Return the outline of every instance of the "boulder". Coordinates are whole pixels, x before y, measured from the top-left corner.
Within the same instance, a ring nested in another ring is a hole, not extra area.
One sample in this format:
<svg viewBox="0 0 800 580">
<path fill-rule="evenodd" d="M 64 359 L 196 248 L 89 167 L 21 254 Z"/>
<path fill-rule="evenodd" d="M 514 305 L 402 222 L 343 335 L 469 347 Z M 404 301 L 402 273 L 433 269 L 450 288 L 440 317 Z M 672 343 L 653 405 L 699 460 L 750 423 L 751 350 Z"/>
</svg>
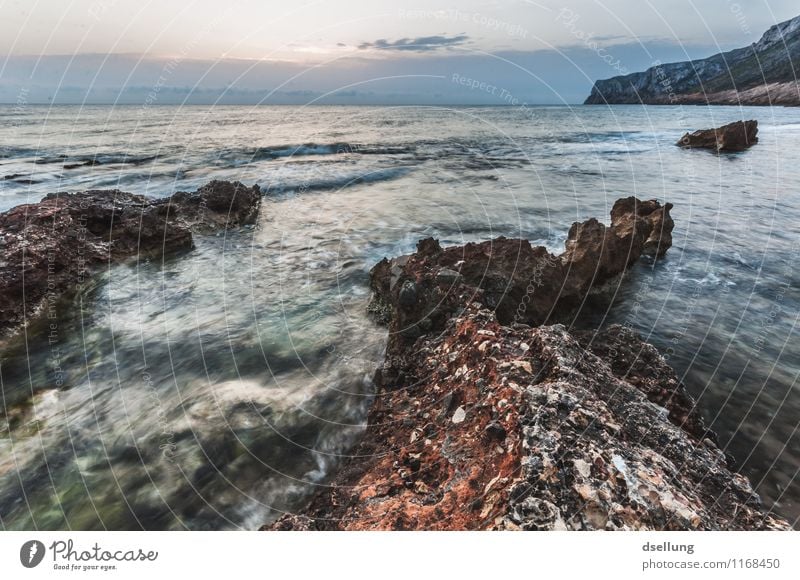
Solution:
<svg viewBox="0 0 800 580">
<path fill-rule="evenodd" d="M 261 198 L 259 186 L 247 187 L 239 183 L 214 181 L 192 193 L 179 192 L 168 198 L 153 198 L 112 190 L 93 190 L 76 193 L 50 193 L 39 203 L 18 206 L 0 214 L 0 244 L 3 254 L 0 264 L 0 341 L 5 341 L 41 314 L 64 294 L 76 289 L 99 267 L 132 257 L 149 257 L 192 248 L 194 232 L 205 232 L 252 223 L 256 218 Z"/>
<path fill-rule="evenodd" d="M 699 130 L 692 133 L 687 133 L 678 141 L 677 145 L 683 148 L 698 148 L 711 149 L 718 152 L 729 152 L 742 151 L 757 143 L 758 123 L 755 119 L 746 121 L 739 121 L 714 129 Z"/>
<path fill-rule="evenodd" d="M 505 324 L 517 322 L 532 325 L 564 320 L 579 306 L 591 288 L 619 275 L 643 255 L 659 257 L 671 246 L 674 223 L 669 214 L 673 204 L 661 205 L 657 200 L 641 201 L 634 197 L 617 200 L 611 211 L 611 225 L 607 226 L 594 219 L 572 225 L 566 243 L 566 251 L 557 257 L 542 247 L 534 247 L 526 240 L 501 237 L 490 241 L 443 249 L 435 239 L 419 241 L 417 253 L 392 260 L 384 259 L 371 270 L 373 301 L 369 309 L 390 326 L 390 346 L 397 342 L 412 342 L 425 332 L 443 328 L 446 321 L 467 303 L 475 301 L 495 311 L 498 319 Z"/>
</svg>

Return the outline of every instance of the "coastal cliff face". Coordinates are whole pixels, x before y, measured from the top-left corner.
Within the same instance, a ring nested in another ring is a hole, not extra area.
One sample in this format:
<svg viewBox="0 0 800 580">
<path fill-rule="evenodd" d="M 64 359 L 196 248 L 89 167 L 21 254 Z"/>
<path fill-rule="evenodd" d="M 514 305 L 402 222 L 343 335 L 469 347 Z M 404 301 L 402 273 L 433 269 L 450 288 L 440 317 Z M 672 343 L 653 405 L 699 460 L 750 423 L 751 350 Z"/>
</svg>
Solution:
<svg viewBox="0 0 800 580">
<path fill-rule="evenodd" d="M 384 367 L 376 374 L 377 392 L 365 436 L 327 488 L 315 496 L 303 514 L 285 516 L 267 528 L 280 530 L 343 529 L 489 530 L 784 529 L 789 524 L 766 513 L 746 478 L 732 472 L 682 384 L 657 351 L 622 325 L 599 332 L 572 333 L 561 323 L 597 284 L 619 275 L 644 253 L 657 259 L 671 244 L 670 206 L 628 198 L 615 203 L 609 228 L 592 219 L 572 226 L 564 253 L 557 257 L 522 240 L 505 239 L 444 249 L 433 239 L 422 240 L 415 254 L 379 263 L 372 271 L 373 313 L 389 325 L 390 335 Z"/>
<path fill-rule="evenodd" d="M 103 266 L 135 256 L 149 257 L 191 248 L 193 232 L 206 232 L 255 222 L 262 195 L 257 186 L 250 188 L 236 182 L 213 181 L 195 192 L 179 192 L 168 198 L 155 199 L 114 190 L 95 190 L 83 192 L 49 194 L 39 203 L 18 206 L 0 214 L 0 245 L 4 253 L 0 266 L 0 345 L 32 321 L 47 314 L 48 305 L 83 284 L 93 272 Z"/>
<path fill-rule="evenodd" d="M 699 60 L 656 65 L 645 71 L 597 81 L 584 104 L 698 104 L 737 105 L 777 105 L 800 106 L 800 85 L 796 76 L 800 68 L 800 16 L 772 27 L 758 41 L 749 46 Z"/>
</svg>

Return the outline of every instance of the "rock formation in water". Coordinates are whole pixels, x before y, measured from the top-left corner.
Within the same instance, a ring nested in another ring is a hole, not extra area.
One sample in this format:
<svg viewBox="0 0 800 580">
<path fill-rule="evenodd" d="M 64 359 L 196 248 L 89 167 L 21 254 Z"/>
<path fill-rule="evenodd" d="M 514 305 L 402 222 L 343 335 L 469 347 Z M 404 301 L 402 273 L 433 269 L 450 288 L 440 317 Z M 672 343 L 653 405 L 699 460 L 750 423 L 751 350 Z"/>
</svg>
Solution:
<svg viewBox="0 0 800 580">
<path fill-rule="evenodd" d="M 500 238 L 490 241 L 443 249 L 432 239 L 420 241 L 417 254 L 392 260 L 385 259 L 375 266 L 371 275 L 373 299 L 369 309 L 390 325 L 390 342 L 410 343 L 423 334 L 443 328 L 446 321 L 465 305 L 465 298 L 455 291 L 461 287 L 475 289 L 468 301 L 478 301 L 495 311 L 499 321 L 504 324 L 519 322 L 534 325 L 560 319 L 580 305 L 590 289 L 620 274 L 642 255 L 662 256 L 671 245 L 674 223 L 669 213 L 672 204 L 661 205 L 657 200 L 643 201 L 630 197 L 616 201 L 611 212 L 611 226 L 607 227 L 595 219 L 573 224 L 568 233 L 565 252 L 559 256 L 552 255 L 543 247 L 532 247 L 527 240 Z"/>
<path fill-rule="evenodd" d="M 711 149 L 718 152 L 733 151 L 744 151 L 758 142 L 758 122 L 754 120 L 748 121 L 737 121 L 715 129 L 698 130 L 692 133 L 687 133 L 675 144 L 683 148 L 698 148 Z"/>
<path fill-rule="evenodd" d="M 206 232 L 255 222 L 262 197 L 258 186 L 247 187 L 237 182 L 213 181 L 195 192 L 179 192 L 168 198 L 153 198 L 112 190 L 95 190 L 77 193 L 48 194 L 40 203 L 21 205 L 0 214 L 0 244 L 3 254 L 0 270 L 0 341 L 4 341 L 32 320 L 46 314 L 47 306 L 83 284 L 91 273 L 101 267 L 134 256 L 150 257 L 192 247 L 192 232 Z"/>
<path fill-rule="evenodd" d="M 585 103 L 590 104 L 701 104 L 732 105 L 800 105 L 800 85 L 796 76 L 800 70 L 800 16 L 772 27 L 758 41 L 749 46 L 699 60 L 666 64 L 658 64 L 645 71 L 597 81 Z"/>
<path fill-rule="evenodd" d="M 610 228 L 593 219 L 572 225 L 564 253 L 557 257 L 524 241 L 501 238 L 483 243 L 443 249 L 433 238 L 421 241 L 415 254 L 379 263 L 372 271 L 373 313 L 389 325 L 390 337 L 383 369 L 376 374 L 378 390 L 364 438 L 325 490 L 315 496 L 303 514 L 283 516 L 267 529 L 563 530 L 704 529 L 785 529 L 787 523 L 765 512 L 747 479 L 732 472 L 682 384 L 657 351 L 624 326 L 613 326 L 601 332 L 571 332 L 561 324 L 594 286 L 619 275 L 642 254 L 661 257 L 671 244 L 670 205 L 628 198 L 615 203 Z"/>
</svg>

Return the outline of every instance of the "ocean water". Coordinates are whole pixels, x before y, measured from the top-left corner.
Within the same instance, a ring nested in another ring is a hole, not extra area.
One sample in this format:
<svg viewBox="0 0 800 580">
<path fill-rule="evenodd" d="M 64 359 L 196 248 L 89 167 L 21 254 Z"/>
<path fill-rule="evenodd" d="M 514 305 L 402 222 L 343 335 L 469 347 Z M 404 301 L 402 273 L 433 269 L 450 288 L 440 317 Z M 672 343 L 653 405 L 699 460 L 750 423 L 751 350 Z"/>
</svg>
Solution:
<svg viewBox="0 0 800 580">
<path fill-rule="evenodd" d="M 266 195 L 257 226 L 196 239 L 196 248 L 183 256 L 115 266 L 100 274 L 79 296 L 61 304 L 55 334 L 36 329 L 0 355 L 4 435 L 0 436 L 0 525 L 4 529 L 253 529 L 298 506 L 321 485 L 360 435 L 373 394 L 370 378 L 382 355 L 386 332 L 367 320 L 368 271 L 380 258 L 411 252 L 419 238 L 433 235 L 448 245 L 505 236 L 524 237 L 560 253 L 571 222 L 594 216 L 606 220 L 616 198 L 631 195 L 674 203 L 674 245 L 663 261 L 640 264 L 571 322 L 582 328 L 614 323 L 629 323 L 667 355 L 740 471 L 750 477 L 768 507 L 794 522 L 800 515 L 800 392 L 797 381 L 800 359 L 796 327 L 800 305 L 800 272 L 795 262 L 800 246 L 800 170 L 794 158 L 800 144 L 800 119 L 793 109 L 717 107 L 599 107 L 459 108 L 433 107 L 28 107 L 0 107 L 0 210 L 38 200 L 47 192 L 107 188 L 159 196 L 194 188 L 214 178 L 260 184 Z M 760 144 L 746 152 L 728 155 L 682 150 L 672 145 L 684 132 L 744 118 L 760 120 Z"/>
</svg>

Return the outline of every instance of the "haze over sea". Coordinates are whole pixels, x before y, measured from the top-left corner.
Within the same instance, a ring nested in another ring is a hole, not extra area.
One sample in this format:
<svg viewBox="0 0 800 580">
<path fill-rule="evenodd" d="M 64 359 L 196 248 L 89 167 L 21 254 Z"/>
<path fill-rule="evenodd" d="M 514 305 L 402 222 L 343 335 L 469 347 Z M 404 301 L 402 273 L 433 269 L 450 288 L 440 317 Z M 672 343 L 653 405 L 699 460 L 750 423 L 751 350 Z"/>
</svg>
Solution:
<svg viewBox="0 0 800 580">
<path fill-rule="evenodd" d="M 77 298 L 60 306 L 57 343 L 40 332 L 0 356 L 0 377 L 8 410 L 35 394 L 35 416 L 11 424 L 10 437 L 0 438 L 0 523 L 3 529 L 180 529 L 255 528 L 298 506 L 321 484 L 362 431 L 372 394 L 371 373 L 381 361 L 386 332 L 366 318 L 369 269 L 383 257 L 411 253 L 420 237 L 435 236 L 444 246 L 505 236 L 525 238 L 561 253 L 570 224 L 593 216 L 606 222 L 614 200 L 631 195 L 674 203 L 674 244 L 665 259 L 653 264 L 643 261 L 574 319 L 574 326 L 629 323 L 668 357 L 740 471 L 750 477 L 768 507 L 794 521 L 800 516 L 800 459 L 797 322 L 800 305 L 800 275 L 795 266 L 800 240 L 800 169 L 792 158 L 800 146 L 800 122 L 790 109 L 719 107 L 354 107 L 0 106 L 0 210 L 41 199 L 46 193 L 103 188 L 163 197 L 219 178 L 260 184 L 265 196 L 257 226 L 196 239 L 188 255 L 110 267 Z M 682 150 L 673 145 L 684 132 L 751 118 L 759 119 L 760 143 L 749 151 L 728 155 Z"/>
</svg>

